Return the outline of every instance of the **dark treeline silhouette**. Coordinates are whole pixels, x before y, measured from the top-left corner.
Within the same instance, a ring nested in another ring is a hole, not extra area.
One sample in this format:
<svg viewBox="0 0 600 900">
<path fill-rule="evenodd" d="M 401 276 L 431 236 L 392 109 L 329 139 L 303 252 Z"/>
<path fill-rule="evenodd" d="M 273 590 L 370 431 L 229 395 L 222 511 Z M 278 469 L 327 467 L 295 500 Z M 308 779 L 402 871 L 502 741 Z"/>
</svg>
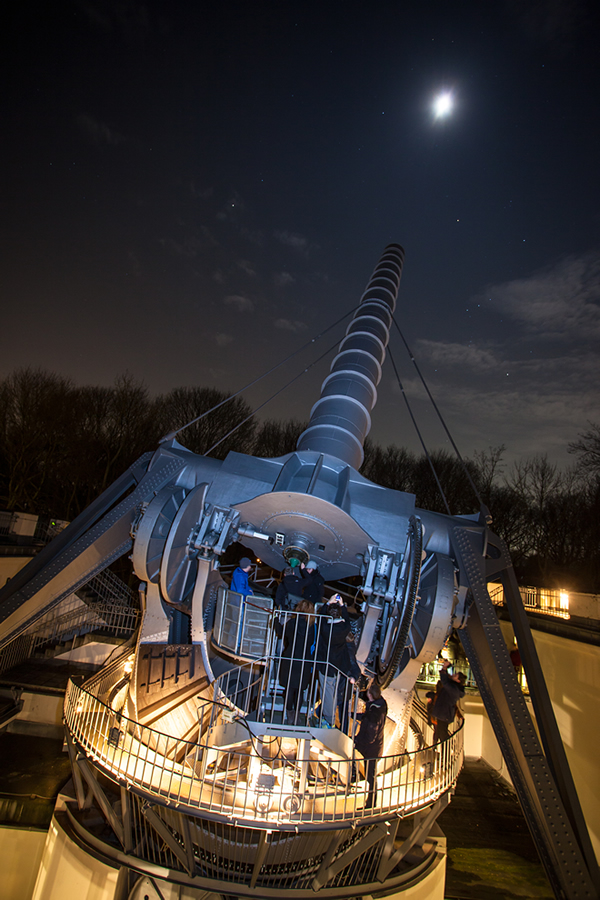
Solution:
<svg viewBox="0 0 600 900">
<path fill-rule="evenodd" d="M 222 402 L 228 395 L 213 388 L 183 387 L 152 399 L 144 386 L 129 376 L 120 376 L 111 387 L 78 387 L 66 378 L 40 370 L 20 369 L 0 383 L 0 508 L 71 520 L 143 453 L 154 449 L 161 438 Z M 493 517 L 493 529 L 507 541 L 521 583 L 596 592 L 600 586 L 600 427 L 593 424 L 568 447 L 578 461 L 572 469 L 562 472 L 541 454 L 514 464 L 507 469 L 503 462 L 504 446 L 477 453 L 463 464 L 446 450 L 436 450 L 430 455 L 452 515 L 477 512 L 479 505 L 465 471 L 465 466 Z M 256 421 L 247 402 L 236 397 L 177 435 L 177 440 L 192 451 L 222 459 L 232 451 L 270 458 L 292 452 L 306 423 L 295 421 Z M 396 446 L 381 447 L 367 440 L 361 475 L 381 485 L 414 494 L 419 508 L 445 512 L 446 508 L 427 458 Z"/>
</svg>

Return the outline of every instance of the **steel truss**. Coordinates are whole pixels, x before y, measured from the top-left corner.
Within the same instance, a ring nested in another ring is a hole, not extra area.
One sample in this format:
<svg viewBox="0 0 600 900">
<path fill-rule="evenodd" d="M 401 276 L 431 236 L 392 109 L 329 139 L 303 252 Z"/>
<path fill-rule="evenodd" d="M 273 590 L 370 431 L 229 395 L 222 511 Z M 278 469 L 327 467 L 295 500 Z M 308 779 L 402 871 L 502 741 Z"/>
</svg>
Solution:
<svg viewBox="0 0 600 900">
<path fill-rule="evenodd" d="M 66 802 L 65 811 L 55 813 L 59 825 L 83 849 L 105 863 L 123 870 L 119 877 L 118 900 L 137 897 L 140 876 L 149 884 L 163 879 L 203 891 L 246 897 L 274 898 L 289 897 L 306 900 L 318 893 L 322 898 L 346 898 L 368 894 L 380 898 L 422 880 L 444 856 L 445 848 L 433 833 L 436 820 L 451 799 L 447 792 L 432 806 L 412 816 L 391 818 L 373 823 L 354 823 L 354 827 L 326 829 L 311 832 L 283 831 L 266 827 L 251 828 L 207 820 L 159 803 L 111 780 L 91 763 L 66 734 L 72 768 L 75 800 Z M 160 898 L 160 891 L 155 883 L 155 896 Z"/>
<path fill-rule="evenodd" d="M 488 529 L 486 535 L 486 553 L 482 555 L 470 531 L 464 528 L 453 528 L 453 543 L 459 563 L 465 569 L 473 601 L 465 627 L 458 631 L 537 849 L 556 897 L 571 900 L 598 898 L 598 868 L 570 771 L 562 742 L 506 545 Z M 488 593 L 487 582 L 499 577 L 502 581 L 508 608 L 531 692 L 540 740 L 528 709 L 505 644 L 495 608 Z"/>
</svg>

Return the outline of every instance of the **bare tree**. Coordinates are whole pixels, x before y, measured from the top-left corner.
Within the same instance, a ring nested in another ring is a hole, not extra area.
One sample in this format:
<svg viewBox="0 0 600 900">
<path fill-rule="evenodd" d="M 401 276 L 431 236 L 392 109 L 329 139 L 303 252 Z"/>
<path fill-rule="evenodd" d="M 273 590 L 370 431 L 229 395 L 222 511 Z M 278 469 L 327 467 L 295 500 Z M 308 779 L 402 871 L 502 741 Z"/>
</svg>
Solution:
<svg viewBox="0 0 600 900">
<path fill-rule="evenodd" d="M 507 447 L 503 444 L 496 447 L 489 447 L 487 451 L 475 451 L 473 457 L 472 463 L 474 468 L 474 476 L 477 486 L 484 498 L 488 504 L 494 486 L 504 470 L 504 466 L 502 462 L 503 456 Z"/>
<path fill-rule="evenodd" d="M 298 438 L 307 427 L 307 423 L 298 421 L 293 418 L 284 422 L 279 422 L 275 420 L 266 420 L 258 427 L 254 441 L 253 454 L 265 458 L 275 458 L 295 451 Z"/>
<path fill-rule="evenodd" d="M 6 509 L 34 512 L 45 506 L 44 496 L 48 482 L 52 477 L 56 467 L 56 461 L 64 452 L 72 416 L 72 407 L 69 401 L 73 388 L 68 379 L 37 369 L 26 368 L 15 371 L 0 384 L 0 454 L 2 465 L 2 499 Z"/>
<path fill-rule="evenodd" d="M 600 424 L 589 422 L 589 429 L 579 435 L 579 440 L 573 442 L 568 445 L 568 451 L 578 456 L 578 464 L 582 469 L 596 474 L 600 474 Z"/>
<path fill-rule="evenodd" d="M 239 397 L 228 400 L 229 395 L 213 388 L 193 387 L 180 387 L 159 398 L 156 403 L 156 409 L 164 435 L 188 423 L 205 413 L 209 414 L 177 435 L 177 440 L 186 447 L 196 453 L 205 454 L 215 448 L 210 455 L 222 459 L 232 450 L 243 453 L 252 452 L 255 429 L 255 424 L 249 404 Z"/>
</svg>

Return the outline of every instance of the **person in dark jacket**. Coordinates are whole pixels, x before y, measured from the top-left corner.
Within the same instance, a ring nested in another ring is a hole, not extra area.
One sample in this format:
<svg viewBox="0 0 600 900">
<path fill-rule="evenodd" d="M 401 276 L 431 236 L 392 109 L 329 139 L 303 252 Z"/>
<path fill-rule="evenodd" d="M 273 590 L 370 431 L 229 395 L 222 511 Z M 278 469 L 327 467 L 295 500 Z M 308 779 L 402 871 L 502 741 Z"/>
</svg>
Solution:
<svg viewBox="0 0 600 900">
<path fill-rule="evenodd" d="M 440 680 L 435 699 L 431 711 L 432 718 L 436 720 L 434 732 L 434 743 L 447 740 L 449 736 L 448 727 L 454 719 L 456 711 L 456 705 L 465 694 L 464 683 L 467 677 L 462 673 L 448 674 L 449 661 L 444 661 L 440 673 Z"/>
<path fill-rule="evenodd" d="M 277 588 L 275 596 L 275 608 L 291 610 L 295 608 L 297 604 L 302 598 L 302 590 L 303 584 L 302 579 L 296 568 L 286 567 L 283 571 L 283 578 Z"/>
<path fill-rule="evenodd" d="M 362 673 L 356 657 L 356 647 L 354 635 L 352 630 L 346 637 L 348 656 L 348 669 L 346 674 L 349 676 L 348 680 L 340 678 L 338 686 L 337 701 L 337 709 L 340 725 L 340 730 L 344 733 L 348 733 L 350 705 L 355 684 L 361 679 Z"/>
<path fill-rule="evenodd" d="M 367 809 L 375 805 L 376 797 L 376 774 L 377 762 L 383 751 L 385 725 L 387 714 L 387 703 L 381 695 L 381 690 L 377 682 L 373 681 L 367 690 L 364 698 L 366 703 L 364 713 L 359 713 L 360 725 L 354 741 L 355 746 L 365 759 L 365 776 L 369 786 L 369 791 L 366 804 Z"/>
<path fill-rule="evenodd" d="M 302 580 L 303 578 L 302 591 L 303 597 L 307 600 L 313 603 L 315 607 L 322 602 L 324 593 L 325 580 L 318 570 L 317 563 L 310 559 L 305 566 L 303 563 L 300 568 Z"/>
<path fill-rule="evenodd" d="M 276 633 L 283 638 L 284 647 L 278 673 L 278 681 L 285 691 L 285 724 L 296 725 L 302 704 L 304 692 L 310 683 L 312 676 L 316 629 L 313 603 L 302 599 L 295 608 L 296 615 L 289 617 L 284 629 L 279 621 L 274 622 Z"/>
<path fill-rule="evenodd" d="M 322 720 L 330 727 L 334 727 L 339 683 L 341 678 L 345 678 L 350 672 L 350 661 L 346 638 L 351 631 L 349 615 L 342 597 L 338 594 L 334 594 L 327 603 L 323 604 L 318 611 L 318 628 L 319 632 L 316 655 L 316 667 L 320 685 L 322 709 Z"/>
</svg>

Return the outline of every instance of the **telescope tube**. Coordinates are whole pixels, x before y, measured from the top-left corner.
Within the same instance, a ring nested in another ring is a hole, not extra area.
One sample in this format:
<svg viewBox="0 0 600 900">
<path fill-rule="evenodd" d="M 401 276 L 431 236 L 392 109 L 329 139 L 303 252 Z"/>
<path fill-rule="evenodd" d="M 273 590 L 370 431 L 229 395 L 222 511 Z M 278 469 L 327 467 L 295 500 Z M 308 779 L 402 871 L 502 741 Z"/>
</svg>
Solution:
<svg viewBox="0 0 600 900">
<path fill-rule="evenodd" d="M 389 337 L 389 330 L 395 308 L 404 258 L 404 249 L 396 243 L 387 246 L 373 273 L 331 366 L 330 373 L 321 385 L 321 397 L 312 408 L 309 425 L 298 439 L 297 451 L 314 451 L 332 455 L 358 470 L 364 458 L 363 442 L 371 427 L 370 413 L 377 401 L 377 390 Z"/>
</svg>

